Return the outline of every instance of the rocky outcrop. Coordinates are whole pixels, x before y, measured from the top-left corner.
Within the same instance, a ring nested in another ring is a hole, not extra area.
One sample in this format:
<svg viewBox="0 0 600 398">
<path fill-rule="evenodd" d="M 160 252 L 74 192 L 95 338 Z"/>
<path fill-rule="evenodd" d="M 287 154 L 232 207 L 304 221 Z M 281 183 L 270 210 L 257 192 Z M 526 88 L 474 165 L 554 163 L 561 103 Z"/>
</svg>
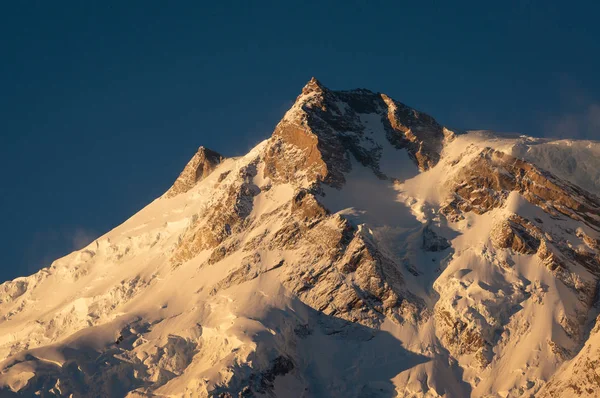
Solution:
<svg viewBox="0 0 600 398">
<path fill-rule="evenodd" d="M 376 327 L 387 317 L 399 323 L 409 322 L 415 324 L 428 316 L 423 301 L 411 294 L 406 287 L 398 265 L 378 249 L 376 242 L 372 241 L 362 230 L 355 230 L 343 219 L 337 216 L 329 222 L 322 222 L 303 239 L 318 242 L 320 247 L 302 249 L 300 253 L 304 261 L 295 263 L 295 266 L 288 268 L 289 276 L 285 284 L 307 304 L 325 314 L 372 327 Z"/>
<path fill-rule="evenodd" d="M 193 223 L 182 236 L 171 258 L 172 264 L 180 264 L 195 257 L 203 250 L 215 248 L 225 241 L 228 237 L 245 229 L 249 222 L 248 218 L 253 208 L 253 198 L 260 193 L 260 188 L 255 185 L 252 180 L 256 173 L 256 164 L 252 163 L 240 169 L 237 175 L 230 177 L 230 183 L 224 186 L 220 197 L 202 217 L 198 216 Z M 222 252 L 223 248 L 217 248 L 218 261 L 225 257 L 226 253 Z"/>
<path fill-rule="evenodd" d="M 522 254 L 534 254 L 538 252 L 543 238 L 543 233 L 535 226 L 522 217 L 513 214 L 511 217 L 496 224 L 492 229 L 490 237 L 495 248 L 502 249 L 512 249 L 514 252 Z M 541 257 L 547 257 L 547 254 L 542 254 Z"/>
<path fill-rule="evenodd" d="M 561 281 L 578 294 L 581 301 L 588 307 L 592 305 L 596 299 L 596 292 L 600 274 L 599 252 L 592 243 L 587 250 L 575 250 L 570 242 L 560 237 L 569 232 L 574 240 L 578 236 L 586 243 L 585 234 L 581 231 L 574 233 L 570 231 L 556 230 L 544 231 L 538 226 L 523 217 L 514 214 L 506 219 L 498 222 L 493 226 L 490 237 L 493 247 L 497 249 L 509 249 L 518 254 L 529 255 L 536 255 L 547 268 L 554 273 L 557 279 Z M 574 268 L 580 266 L 594 276 L 587 283 L 580 280 Z M 591 242 L 589 236 L 586 242 Z"/>
<path fill-rule="evenodd" d="M 490 363 L 492 355 L 493 345 L 489 336 L 485 336 L 490 329 L 488 325 L 483 325 L 473 322 L 473 317 L 464 317 L 454 313 L 442 307 L 438 307 L 435 313 L 435 317 L 438 327 L 441 332 L 441 339 L 455 357 L 459 357 L 465 355 L 474 355 L 479 366 L 484 367 Z"/>
<path fill-rule="evenodd" d="M 421 170 L 426 170 L 434 166 L 438 163 L 444 142 L 454 140 L 454 133 L 439 124 L 431 116 L 415 110 L 407 106 L 392 99 L 384 94 L 380 94 L 388 109 L 388 120 L 394 132 L 388 131 L 388 139 L 392 144 L 398 148 L 406 148 L 409 152 Z"/>
<path fill-rule="evenodd" d="M 537 396 L 541 398 L 546 398 L 555 397 L 559 398 L 576 397 L 597 397 L 600 389 L 600 319 L 597 317 L 595 326 L 591 332 L 589 339 L 577 356 L 570 361 L 555 374 L 542 389 Z"/>
<path fill-rule="evenodd" d="M 494 208 L 501 207 L 505 203 L 509 193 L 514 191 L 518 192 L 527 200 L 552 215 L 563 214 L 575 220 L 582 220 L 600 229 L 600 221 L 594 216 L 600 213 L 600 199 L 578 187 L 561 180 L 529 163 L 490 148 L 486 148 L 480 151 L 474 158 L 467 167 L 463 167 L 458 175 L 453 180 L 449 182 L 453 197 L 440 211 L 452 219 L 460 218 L 462 213 L 472 211 L 478 214 L 483 214 Z"/>
<path fill-rule="evenodd" d="M 185 167 L 171 188 L 164 195 L 165 198 L 171 198 L 188 191 L 200 181 L 207 177 L 218 165 L 224 158 L 223 156 L 216 152 L 201 146 Z"/>
<path fill-rule="evenodd" d="M 398 150 L 406 150 L 418 167 L 424 171 L 437 164 L 444 141 L 453 139 L 454 133 L 440 125 L 431 117 L 393 100 L 386 95 L 362 89 L 347 91 L 337 91 L 329 90 L 313 78 L 303 89 L 295 104 L 276 127 L 265 158 L 265 175 L 276 180 L 287 181 L 303 178 L 319 181 L 338 188 L 345 182 L 344 174 L 350 170 L 350 156 L 373 171 L 379 178 L 393 178 L 381 172 L 379 162 L 382 152 L 381 142 L 373 137 L 374 133 L 379 134 Z M 377 126 L 368 122 L 377 121 Z"/>
</svg>

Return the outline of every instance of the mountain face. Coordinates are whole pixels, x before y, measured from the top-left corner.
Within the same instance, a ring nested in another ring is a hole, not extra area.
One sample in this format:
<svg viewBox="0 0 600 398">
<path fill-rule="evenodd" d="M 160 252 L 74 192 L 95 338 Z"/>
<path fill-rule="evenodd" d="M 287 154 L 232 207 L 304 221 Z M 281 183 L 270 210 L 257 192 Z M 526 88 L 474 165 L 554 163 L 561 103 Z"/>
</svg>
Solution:
<svg viewBox="0 0 600 398">
<path fill-rule="evenodd" d="M 33 275 L 0 284 L 0 396 L 147 397 L 153 396 L 250 397 L 549 397 L 597 396 L 600 386 L 600 333 L 596 324 L 600 265 L 600 159 L 600 143 L 503 136 L 484 131 L 456 132 L 441 125 L 431 117 L 379 93 L 366 90 L 332 91 L 312 78 L 270 137 L 242 157 L 226 158 L 201 146 L 169 191 L 114 230 Z"/>
</svg>

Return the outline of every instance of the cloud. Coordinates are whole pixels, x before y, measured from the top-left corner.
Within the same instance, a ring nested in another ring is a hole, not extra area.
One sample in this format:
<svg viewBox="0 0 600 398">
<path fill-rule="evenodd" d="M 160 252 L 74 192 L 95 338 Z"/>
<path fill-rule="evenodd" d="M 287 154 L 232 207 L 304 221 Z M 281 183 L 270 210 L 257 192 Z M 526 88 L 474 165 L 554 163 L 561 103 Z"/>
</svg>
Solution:
<svg viewBox="0 0 600 398">
<path fill-rule="evenodd" d="M 74 251 L 81 249 L 86 246 L 99 236 L 95 231 L 81 227 L 62 227 L 52 229 L 48 228 L 35 232 L 23 256 L 22 263 L 23 265 L 21 274 L 30 274 L 50 265 L 53 261 Z"/>
<path fill-rule="evenodd" d="M 76 228 L 71 234 L 70 238 L 72 250 L 78 250 L 83 248 L 88 245 L 98 237 L 98 234 L 93 231 L 82 228 Z"/>
<path fill-rule="evenodd" d="M 547 122 L 545 127 L 546 135 L 555 138 L 572 138 L 600 140 L 600 103 L 591 103 L 584 106 L 581 110 L 565 113 Z"/>
<path fill-rule="evenodd" d="M 577 79 L 567 75 L 563 75 L 559 78 L 558 87 L 559 111 L 553 115 L 547 115 L 543 120 L 544 135 L 553 138 L 570 138 L 600 140 L 600 101 L 597 96 L 593 96 Z"/>
</svg>

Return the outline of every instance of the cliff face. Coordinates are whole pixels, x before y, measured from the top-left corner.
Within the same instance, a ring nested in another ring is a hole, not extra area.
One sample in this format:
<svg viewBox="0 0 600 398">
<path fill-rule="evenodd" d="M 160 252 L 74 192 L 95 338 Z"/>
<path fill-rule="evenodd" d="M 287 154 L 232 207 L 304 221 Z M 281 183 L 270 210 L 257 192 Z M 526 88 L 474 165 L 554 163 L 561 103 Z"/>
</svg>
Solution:
<svg viewBox="0 0 600 398">
<path fill-rule="evenodd" d="M 170 198 L 189 191 L 192 187 L 209 175 L 224 158 L 216 152 L 201 146 L 185 167 L 171 188 L 165 193 L 165 197 Z"/>
<path fill-rule="evenodd" d="M 596 323 L 590 334 L 588 339 L 578 354 L 554 375 L 538 394 L 541 397 L 566 397 L 570 396 L 581 397 L 597 397 L 600 386 L 600 325 L 597 318 Z"/>
<path fill-rule="evenodd" d="M 319 181 L 338 188 L 342 186 L 345 179 L 344 174 L 350 171 L 352 158 L 371 170 L 381 179 L 405 177 L 405 171 L 387 167 L 396 155 L 396 150 L 405 150 L 421 170 L 426 170 L 437 163 L 444 141 L 453 139 L 454 133 L 441 126 L 432 118 L 391 99 L 387 96 L 362 89 L 347 91 L 330 91 L 313 78 L 305 87 L 293 106 L 277 126 L 267 151 L 266 170 L 267 175 L 283 181 L 305 177 Z"/>
<path fill-rule="evenodd" d="M 497 140 L 472 133 L 457 134 L 422 113 L 381 94 L 366 90 L 334 91 L 311 79 L 269 138 L 242 157 L 229 159 L 201 147 L 166 194 L 82 251 L 75 252 L 34 275 L 0 284 L 0 389 L 7 394 L 77 396 L 296 396 L 314 397 L 412 396 L 560 396 L 593 388 L 594 376 L 586 371 L 586 386 L 574 391 L 570 375 L 592 368 L 596 330 L 588 333 L 595 309 L 600 271 L 600 200 L 584 189 L 500 148 Z"/>
</svg>

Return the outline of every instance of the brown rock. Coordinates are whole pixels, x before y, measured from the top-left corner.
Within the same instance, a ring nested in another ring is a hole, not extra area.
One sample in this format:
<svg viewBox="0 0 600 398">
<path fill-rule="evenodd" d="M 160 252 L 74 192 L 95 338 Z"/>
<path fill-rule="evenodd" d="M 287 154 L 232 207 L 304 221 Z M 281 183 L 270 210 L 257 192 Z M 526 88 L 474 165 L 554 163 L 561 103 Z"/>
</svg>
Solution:
<svg viewBox="0 0 600 398">
<path fill-rule="evenodd" d="M 208 176 L 224 158 L 223 156 L 216 152 L 201 146 L 185 167 L 171 188 L 164 195 L 165 198 L 171 198 L 185 192 L 189 191 L 197 183 Z"/>
</svg>

